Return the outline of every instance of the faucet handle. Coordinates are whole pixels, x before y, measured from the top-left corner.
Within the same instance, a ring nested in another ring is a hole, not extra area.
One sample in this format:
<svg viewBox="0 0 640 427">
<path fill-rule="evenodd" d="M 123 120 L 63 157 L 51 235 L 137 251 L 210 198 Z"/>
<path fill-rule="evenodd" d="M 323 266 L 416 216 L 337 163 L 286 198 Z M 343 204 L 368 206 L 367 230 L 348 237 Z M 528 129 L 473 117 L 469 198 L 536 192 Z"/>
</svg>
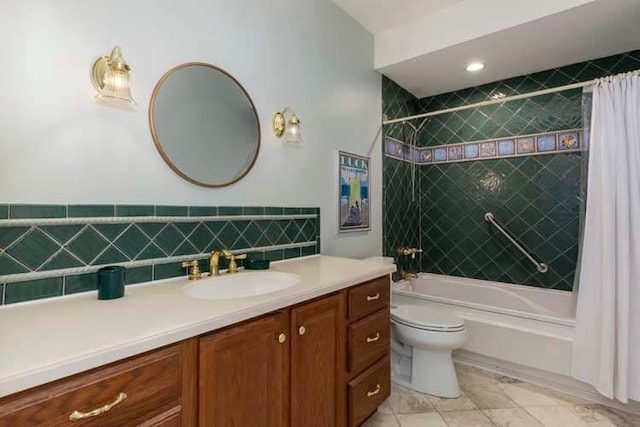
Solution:
<svg viewBox="0 0 640 427">
<path fill-rule="evenodd" d="M 399 255 L 403 255 L 405 256 L 410 255 L 414 255 L 417 253 L 421 253 L 424 251 L 423 250 L 419 248 L 407 247 L 401 247 L 397 249 L 398 256 Z"/>
<path fill-rule="evenodd" d="M 247 254 L 239 254 L 237 255 L 231 254 L 229 258 L 229 262 L 228 271 L 229 274 L 233 274 L 238 272 L 238 268 L 237 266 L 236 259 L 245 259 L 247 258 Z"/>
<path fill-rule="evenodd" d="M 187 268 L 188 278 L 190 280 L 198 280 L 202 278 L 202 274 L 200 269 L 198 260 L 193 260 L 189 261 L 185 261 L 181 263 L 182 268 Z"/>
</svg>

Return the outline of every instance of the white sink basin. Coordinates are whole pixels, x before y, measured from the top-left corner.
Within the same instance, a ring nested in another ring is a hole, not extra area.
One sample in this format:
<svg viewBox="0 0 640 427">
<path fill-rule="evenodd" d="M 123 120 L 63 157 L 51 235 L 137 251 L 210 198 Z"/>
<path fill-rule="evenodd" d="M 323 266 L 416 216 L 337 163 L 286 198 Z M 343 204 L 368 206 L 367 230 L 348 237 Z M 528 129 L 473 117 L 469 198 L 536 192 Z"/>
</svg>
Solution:
<svg viewBox="0 0 640 427">
<path fill-rule="evenodd" d="M 296 275 L 287 273 L 277 272 L 243 272 L 235 274 L 222 276 L 201 280 L 182 289 L 182 293 L 189 297 L 203 299 L 211 299 L 216 300 L 241 298 L 261 295 L 278 291 L 295 286 L 300 283 L 300 278 Z"/>
</svg>

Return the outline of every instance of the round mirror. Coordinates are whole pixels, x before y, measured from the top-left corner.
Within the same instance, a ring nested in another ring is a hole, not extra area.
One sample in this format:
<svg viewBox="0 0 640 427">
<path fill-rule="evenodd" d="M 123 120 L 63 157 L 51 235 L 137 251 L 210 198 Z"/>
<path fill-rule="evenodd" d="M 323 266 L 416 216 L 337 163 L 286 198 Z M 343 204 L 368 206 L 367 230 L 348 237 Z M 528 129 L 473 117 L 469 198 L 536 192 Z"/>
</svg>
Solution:
<svg viewBox="0 0 640 427">
<path fill-rule="evenodd" d="M 186 63 L 171 69 L 157 83 L 150 102 L 149 118 L 151 131 L 156 147 L 167 164 L 180 176 L 192 183 L 207 187 L 220 187 L 232 184 L 247 174 L 255 162 L 260 148 L 260 128 L 256 110 L 248 94 L 236 79 L 220 68 L 204 63 Z"/>
</svg>

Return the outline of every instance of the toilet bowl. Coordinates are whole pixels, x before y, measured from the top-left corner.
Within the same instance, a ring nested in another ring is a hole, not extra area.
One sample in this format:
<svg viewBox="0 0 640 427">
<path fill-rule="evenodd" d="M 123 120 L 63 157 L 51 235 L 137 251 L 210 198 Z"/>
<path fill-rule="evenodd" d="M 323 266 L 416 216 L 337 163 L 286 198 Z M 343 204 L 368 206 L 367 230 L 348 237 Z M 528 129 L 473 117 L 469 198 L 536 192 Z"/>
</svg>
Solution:
<svg viewBox="0 0 640 427">
<path fill-rule="evenodd" d="M 402 363 L 398 363 L 393 371 L 394 381 L 417 391 L 445 398 L 454 398 L 460 396 L 460 390 L 452 358 L 452 351 L 463 346 L 466 334 L 463 320 L 451 313 L 422 306 L 408 305 L 394 306 L 391 310 L 392 336 L 392 348 L 396 355 L 396 359 L 410 359 L 410 372 L 400 373 L 399 368 Z"/>
</svg>

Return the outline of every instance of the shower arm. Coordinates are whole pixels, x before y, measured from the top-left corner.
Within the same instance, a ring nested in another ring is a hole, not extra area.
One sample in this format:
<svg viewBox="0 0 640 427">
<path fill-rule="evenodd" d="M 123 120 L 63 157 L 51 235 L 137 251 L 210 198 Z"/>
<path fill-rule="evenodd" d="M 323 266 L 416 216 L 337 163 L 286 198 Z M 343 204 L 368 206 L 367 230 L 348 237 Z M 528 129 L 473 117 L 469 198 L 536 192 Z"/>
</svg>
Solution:
<svg viewBox="0 0 640 427">
<path fill-rule="evenodd" d="M 542 273 L 546 273 L 548 270 L 548 265 L 539 262 L 528 253 L 525 248 L 521 245 L 503 228 L 496 222 L 492 213 L 488 212 L 484 216 L 485 221 L 489 222 L 495 227 L 533 264 L 534 264 L 537 270 Z"/>
</svg>

